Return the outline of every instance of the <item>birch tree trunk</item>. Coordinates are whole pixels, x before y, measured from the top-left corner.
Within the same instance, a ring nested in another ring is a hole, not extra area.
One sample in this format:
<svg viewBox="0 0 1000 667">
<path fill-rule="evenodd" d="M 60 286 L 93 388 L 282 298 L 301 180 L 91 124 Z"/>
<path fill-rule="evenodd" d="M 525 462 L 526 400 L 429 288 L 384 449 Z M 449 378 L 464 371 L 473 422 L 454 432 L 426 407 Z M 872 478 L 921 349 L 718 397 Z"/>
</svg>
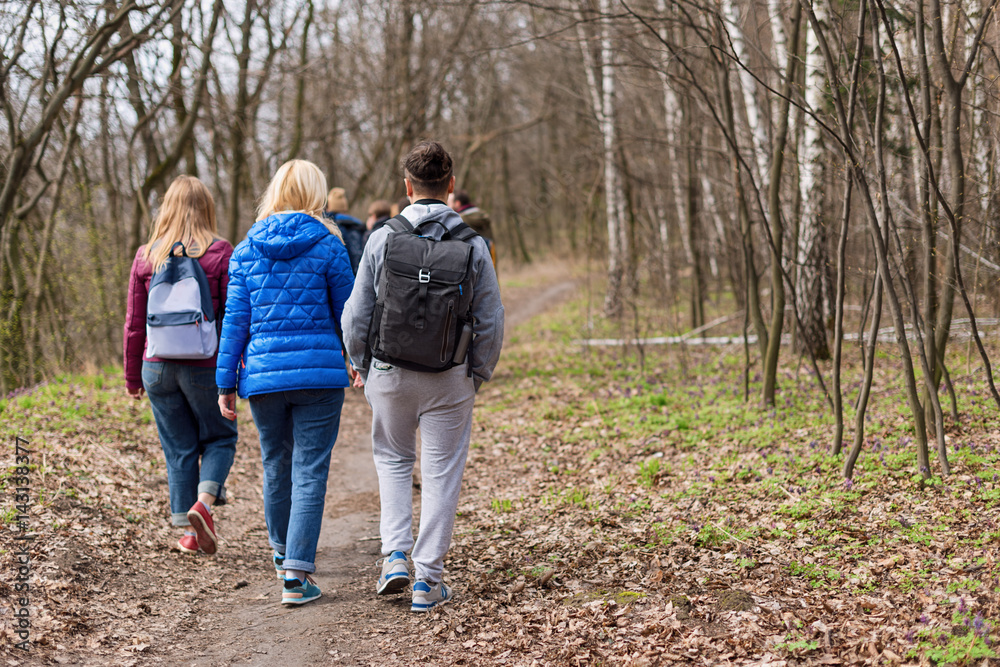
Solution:
<svg viewBox="0 0 1000 667">
<path fill-rule="evenodd" d="M 600 63 L 595 62 L 582 27 L 582 22 L 578 22 L 577 26 L 594 113 L 602 136 L 603 158 L 603 168 L 608 241 L 608 283 L 604 306 L 604 314 L 610 318 L 619 317 L 623 312 L 622 298 L 629 253 L 627 231 L 625 227 L 625 205 L 616 158 L 615 125 L 615 79 L 611 62 L 613 54 L 609 23 L 605 19 L 601 22 L 599 41 Z M 599 0 L 599 10 L 602 17 L 610 15 L 610 0 Z"/>
<path fill-rule="evenodd" d="M 757 84 L 749 68 L 749 55 L 739 6 L 732 0 L 722 0 L 722 9 L 731 42 L 732 51 L 742 65 L 737 64 L 738 82 L 746 113 L 753 158 L 752 164 L 756 170 L 754 179 L 760 189 L 764 189 L 764 178 L 769 173 L 768 158 L 772 153 L 767 132 L 756 96 Z"/>
<path fill-rule="evenodd" d="M 802 203 L 802 213 L 796 253 L 796 277 L 795 296 L 803 326 L 797 337 L 799 342 L 818 359 L 830 359 L 826 330 L 827 306 L 824 302 L 823 275 L 827 261 L 826 225 L 823 219 L 826 194 L 824 171 L 826 161 L 822 134 L 813 114 L 822 113 L 824 91 L 826 87 L 822 58 L 814 31 L 807 26 L 806 32 L 805 87 L 805 105 L 812 113 L 804 115 L 802 162 L 799 186 Z M 816 3 L 816 16 L 821 23 L 826 22 L 822 3 Z"/>
<path fill-rule="evenodd" d="M 670 185 L 683 248 L 688 262 L 693 265 L 694 261 L 690 244 L 689 221 L 686 214 L 684 188 L 681 182 L 681 172 L 677 167 L 680 163 L 678 156 L 679 131 L 682 126 L 682 108 L 676 93 L 670 83 L 665 63 L 659 72 L 664 95 L 667 159 L 667 169 L 670 179 Z M 666 17 L 667 11 L 666 0 L 657 0 L 657 10 Z M 660 29 L 660 38 L 665 42 L 671 37 L 665 27 Z M 661 231 L 661 237 L 665 232 Z"/>
</svg>

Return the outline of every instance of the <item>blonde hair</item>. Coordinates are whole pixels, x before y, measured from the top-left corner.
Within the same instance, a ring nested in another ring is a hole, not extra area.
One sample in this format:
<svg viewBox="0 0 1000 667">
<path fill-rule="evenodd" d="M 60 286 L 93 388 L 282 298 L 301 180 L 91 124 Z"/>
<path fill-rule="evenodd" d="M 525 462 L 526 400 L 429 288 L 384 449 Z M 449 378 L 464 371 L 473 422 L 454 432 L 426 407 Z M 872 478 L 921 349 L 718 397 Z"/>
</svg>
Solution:
<svg viewBox="0 0 1000 667">
<path fill-rule="evenodd" d="M 154 273 L 163 268 L 175 243 L 182 242 L 189 257 L 201 257 L 212 242 L 218 238 L 216 214 L 214 200 L 208 188 L 195 177 L 183 175 L 174 180 L 164 195 L 142 258 L 151 264 Z"/>
<path fill-rule="evenodd" d="M 337 225 L 323 217 L 323 208 L 326 200 L 327 184 L 323 172 L 314 164 L 305 160 L 293 159 L 280 166 L 262 196 L 257 211 L 257 221 L 262 220 L 276 213 L 285 212 L 301 212 L 311 216 L 324 225 L 334 235 L 343 242 L 341 234 Z"/>
</svg>

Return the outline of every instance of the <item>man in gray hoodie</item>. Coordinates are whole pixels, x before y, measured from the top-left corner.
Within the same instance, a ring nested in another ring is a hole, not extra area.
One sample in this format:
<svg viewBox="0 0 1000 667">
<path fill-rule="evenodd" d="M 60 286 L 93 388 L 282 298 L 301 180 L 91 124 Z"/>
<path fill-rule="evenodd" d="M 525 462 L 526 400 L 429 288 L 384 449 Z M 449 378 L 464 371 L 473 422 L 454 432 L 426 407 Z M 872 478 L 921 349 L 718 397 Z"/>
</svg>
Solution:
<svg viewBox="0 0 1000 667">
<path fill-rule="evenodd" d="M 474 320 L 471 367 L 464 363 L 439 373 L 412 371 L 372 357 L 369 369 L 364 366 L 369 326 L 376 303 L 378 286 L 388 235 L 395 232 L 387 225 L 372 233 L 364 249 L 354 287 L 343 313 L 344 340 L 349 355 L 373 412 L 372 436 L 374 460 L 379 479 L 381 511 L 382 570 L 375 590 L 379 595 L 403 592 L 409 586 L 412 568 L 416 579 L 412 587 L 412 611 L 426 611 L 451 599 L 452 591 L 442 580 L 444 558 L 450 546 L 460 489 L 470 441 L 474 400 L 481 383 L 490 379 L 500 354 L 503 337 L 504 311 L 489 249 L 481 236 L 472 238 L 473 293 L 471 310 Z M 438 142 L 426 141 L 415 146 L 401 162 L 409 205 L 401 213 L 413 226 L 431 219 L 441 223 L 422 227 L 420 233 L 440 239 L 463 221 L 445 202 L 454 189 L 452 158 Z M 416 428 L 421 431 L 421 511 L 418 540 L 414 541 L 412 530 L 412 477 L 416 456 Z"/>
</svg>

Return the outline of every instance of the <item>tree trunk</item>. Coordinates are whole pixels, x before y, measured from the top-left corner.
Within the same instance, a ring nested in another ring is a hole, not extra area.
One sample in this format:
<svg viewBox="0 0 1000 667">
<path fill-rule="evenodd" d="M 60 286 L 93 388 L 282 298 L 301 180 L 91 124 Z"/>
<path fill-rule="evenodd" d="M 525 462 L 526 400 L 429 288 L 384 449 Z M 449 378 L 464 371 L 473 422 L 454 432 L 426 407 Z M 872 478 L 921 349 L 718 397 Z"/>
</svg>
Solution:
<svg viewBox="0 0 1000 667">
<path fill-rule="evenodd" d="M 795 297 L 803 325 L 802 330 L 797 330 L 797 342 L 818 359 L 830 359 L 830 354 L 827 339 L 825 315 L 828 309 L 824 303 L 823 276 L 828 260 L 827 253 L 826 224 L 824 220 L 826 192 L 824 168 L 829 159 L 825 156 L 823 140 L 817 120 L 812 114 L 804 114 L 802 166 L 799 188 L 803 205 L 796 257 L 796 274 Z M 806 78 L 805 95 L 806 107 L 816 114 L 822 114 L 824 92 L 827 84 L 823 73 L 822 58 L 815 35 L 806 27 Z M 817 3 L 817 16 L 822 23 L 825 19 L 821 9 L 824 3 Z"/>
<path fill-rule="evenodd" d="M 704 305 L 705 297 L 705 281 L 697 233 L 698 207 L 698 177 L 696 171 L 695 144 L 694 140 L 695 128 L 691 98 L 686 98 L 682 106 L 684 119 L 683 123 L 686 146 L 684 150 L 685 162 L 684 215 L 687 222 L 686 229 L 690 249 L 692 266 L 691 305 L 691 328 L 696 329 L 704 325 L 705 321 Z"/>
<path fill-rule="evenodd" d="M 780 194 L 784 154 L 789 130 L 790 98 L 795 79 L 797 56 L 793 50 L 787 61 L 776 137 L 774 143 L 769 180 L 769 192 L 771 264 L 772 311 L 768 344 L 764 361 L 762 400 L 765 406 L 774 406 L 778 363 L 784 318 L 785 302 L 785 291 L 783 269 L 783 252 L 784 226 L 782 218 Z M 801 6 L 796 5 L 793 14 L 792 44 L 797 42 L 801 23 Z"/>
<path fill-rule="evenodd" d="M 246 0 L 243 22 L 241 26 L 241 49 L 237 57 L 238 69 L 236 100 L 231 125 L 230 147 L 232 154 L 230 172 L 230 188 L 227 206 L 228 228 L 228 239 L 233 246 L 237 245 L 241 236 L 241 227 L 243 192 L 247 162 L 245 147 L 249 128 L 248 107 L 249 94 L 248 73 L 251 50 L 251 36 L 256 4 L 256 0 Z"/>
</svg>

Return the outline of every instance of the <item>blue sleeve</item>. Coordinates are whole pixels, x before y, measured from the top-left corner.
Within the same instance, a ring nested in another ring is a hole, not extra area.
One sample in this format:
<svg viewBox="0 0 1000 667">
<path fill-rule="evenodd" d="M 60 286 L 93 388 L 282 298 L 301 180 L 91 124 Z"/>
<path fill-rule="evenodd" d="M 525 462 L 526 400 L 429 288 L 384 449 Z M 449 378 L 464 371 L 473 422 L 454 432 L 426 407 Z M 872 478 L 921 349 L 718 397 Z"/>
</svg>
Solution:
<svg viewBox="0 0 1000 667">
<path fill-rule="evenodd" d="M 246 282 L 246 276 L 235 252 L 230 260 L 228 292 L 217 361 L 216 383 L 220 389 L 236 389 L 238 382 L 238 367 L 249 337 L 250 313 L 250 300 Z"/>
<path fill-rule="evenodd" d="M 337 329 L 341 331 L 344 306 L 351 293 L 354 283 L 354 276 L 347 250 L 344 244 L 334 237 L 330 237 L 333 260 L 328 263 L 326 276 L 329 299 Z"/>
</svg>

